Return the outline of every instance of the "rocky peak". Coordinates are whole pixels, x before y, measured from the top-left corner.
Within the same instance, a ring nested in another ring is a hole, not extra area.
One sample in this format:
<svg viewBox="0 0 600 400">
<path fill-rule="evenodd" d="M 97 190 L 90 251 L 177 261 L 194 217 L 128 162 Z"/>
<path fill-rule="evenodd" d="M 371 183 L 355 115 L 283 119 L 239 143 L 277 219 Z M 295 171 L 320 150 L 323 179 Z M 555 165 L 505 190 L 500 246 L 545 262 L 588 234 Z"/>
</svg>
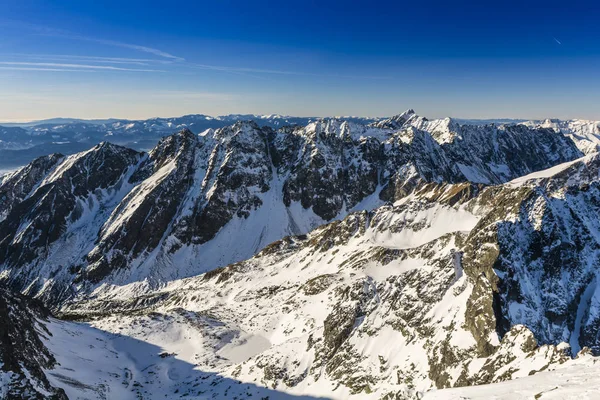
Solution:
<svg viewBox="0 0 600 400">
<path fill-rule="evenodd" d="M 238 121 L 232 126 L 221 128 L 215 131 L 214 138 L 226 146 L 234 144 L 238 146 L 246 146 L 246 150 L 252 150 L 248 147 L 265 147 L 259 143 L 268 141 L 268 136 L 273 132 L 271 128 L 266 127 L 260 128 L 256 122 L 252 121 Z"/>
<path fill-rule="evenodd" d="M 402 129 L 406 124 L 410 122 L 421 118 L 422 119 L 427 120 L 423 118 L 418 116 L 413 109 L 409 109 L 399 114 L 394 116 L 390 118 L 386 119 L 373 123 L 373 126 L 380 128 L 394 129 L 395 130 Z"/>
<path fill-rule="evenodd" d="M 57 167 L 55 171 L 41 183 L 42 185 L 60 181 L 63 182 L 69 181 L 73 188 L 75 196 L 83 196 L 97 188 L 105 189 L 112 185 L 116 184 L 127 168 L 137 163 L 142 153 L 120 146 L 104 142 L 86 152 L 80 153 L 67 157 L 63 163 Z"/>
<path fill-rule="evenodd" d="M 299 131 L 313 140 L 325 141 L 330 140 L 333 138 L 340 138 L 345 127 L 347 127 L 347 123 L 343 120 L 332 118 L 323 118 L 309 124 Z"/>
<path fill-rule="evenodd" d="M 210 128 L 208 129 L 207 129 L 198 134 L 199 137 L 206 138 L 213 138 L 214 136 L 215 130 L 211 128 Z"/>
<path fill-rule="evenodd" d="M 9 213 L 13 207 L 24 200 L 53 168 L 65 157 L 60 154 L 53 154 L 48 156 L 39 157 L 26 166 L 2 178 L 0 182 L 0 221 L 4 219 Z"/>
<path fill-rule="evenodd" d="M 162 138 L 156 146 L 150 151 L 149 155 L 151 160 L 154 161 L 155 169 L 159 169 L 172 160 L 188 155 L 198 143 L 198 136 L 188 129 L 186 128 L 175 134 Z"/>
</svg>

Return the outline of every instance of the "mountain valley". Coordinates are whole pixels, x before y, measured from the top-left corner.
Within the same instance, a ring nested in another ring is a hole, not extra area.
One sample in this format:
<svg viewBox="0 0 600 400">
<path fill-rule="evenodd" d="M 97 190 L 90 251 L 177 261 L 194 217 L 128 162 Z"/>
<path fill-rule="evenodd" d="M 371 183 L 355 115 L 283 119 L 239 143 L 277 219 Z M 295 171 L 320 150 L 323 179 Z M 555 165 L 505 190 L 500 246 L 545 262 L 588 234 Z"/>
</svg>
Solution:
<svg viewBox="0 0 600 400">
<path fill-rule="evenodd" d="M 448 118 L 430 121 L 410 110 L 390 118 L 371 120 L 329 118 L 270 125 L 244 120 L 199 131 L 186 127 L 163 138 L 147 152 L 104 141 L 78 153 L 45 155 L 0 179 L 0 308 L 16 325 L 0 333 L 0 394 L 6 398 L 133 399 L 159 398 L 382 399 L 486 398 L 492 390 L 509 397 L 519 382 L 538 382 L 534 398 L 558 398 L 587 388 L 568 386 L 569 379 L 591 379 L 600 350 L 600 218 L 600 163 L 597 122 L 549 120 L 499 124 L 467 124 Z M 22 334 L 34 346 L 21 348 Z"/>
</svg>

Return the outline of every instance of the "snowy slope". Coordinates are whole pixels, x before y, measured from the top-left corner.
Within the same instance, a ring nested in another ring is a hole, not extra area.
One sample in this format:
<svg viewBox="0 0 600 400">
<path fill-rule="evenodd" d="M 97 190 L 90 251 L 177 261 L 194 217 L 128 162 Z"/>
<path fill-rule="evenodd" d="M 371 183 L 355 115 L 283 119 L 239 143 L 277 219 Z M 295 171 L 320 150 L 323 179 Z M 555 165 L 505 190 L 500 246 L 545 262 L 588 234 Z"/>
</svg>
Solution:
<svg viewBox="0 0 600 400">
<path fill-rule="evenodd" d="M 194 352 L 203 350 L 200 339 L 192 337 L 198 334 L 199 325 L 186 324 L 184 316 L 166 317 L 157 314 L 153 319 L 153 328 L 159 330 L 151 337 L 131 338 L 131 332 L 136 330 L 136 324 L 147 325 L 144 319 L 127 319 L 133 326 L 124 332 L 112 333 L 83 324 L 53 320 L 46 325 L 51 335 L 45 343 L 56 356 L 57 366 L 44 372 L 53 386 L 63 388 L 69 399 L 123 399 L 186 399 L 232 398 L 243 399 L 251 397 L 284 400 L 315 400 L 319 397 L 292 395 L 266 387 L 221 376 L 214 372 L 215 368 L 208 365 L 197 365 L 198 359 L 193 358 Z M 176 318 L 182 319 L 178 324 L 173 323 Z"/>
<path fill-rule="evenodd" d="M 469 203 L 453 205 L 428 202 L 419 197 L 395 206 L 383 206 L 373 213 L 361 212 L 318 229 L 305 237 L 288 238 L 270 245 L 252 259 L 194 278 L 172 282 L 158 291 L 135 296 L 136 289 L 127 287 L 107 293 L 100 291 L 64 310 L 72 317 L 90 319 L 94 327 L 159 345 L 168 351 L 178 353 L 188 362 L 226 377 L 288 393 L 333 398 L 380 398 L 387 394 L 412 397 L 436 387 L 492 382 L 522 376 L 568 360 L 569 345 L 538 347 L 532 333 L 525 327 L 516 327 L 500 340 L 497 335 L 486 338 L 493 351 L 479 351 L 478 339 L 469 329 L 468 301 L 477 292 L 471 272 L 463 269 L 460 248 L 483 216 L 469 212 Z M 210 384 L 210 393 L 219 393 L 224 387 L 219 382 Z"/>
<path fill-rule="evenodd" d="M 563 366 L 552 367 L 547 371 L 539 372 L 534 375 L 500 383 L 471 387 L 433 391 L 425 394 L 422 400 L 517 400 L 534 399 L 565 400 L 569 399 L 592 400 L 597 398 L 600 385 L 598 371 L 600 367 L 600 360 L 590 357 L 585 357 Z"/>
</svg>

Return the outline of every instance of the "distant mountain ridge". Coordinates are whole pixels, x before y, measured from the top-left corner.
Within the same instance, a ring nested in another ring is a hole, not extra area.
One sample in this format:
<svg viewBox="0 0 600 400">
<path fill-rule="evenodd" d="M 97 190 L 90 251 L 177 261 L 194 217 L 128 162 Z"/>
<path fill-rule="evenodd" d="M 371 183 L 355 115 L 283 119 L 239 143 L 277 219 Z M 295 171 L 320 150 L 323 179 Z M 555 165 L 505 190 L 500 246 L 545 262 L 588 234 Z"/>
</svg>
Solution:
<svg viewBox="0 0 600 400">
<path fill-rule="evenodd" d="M 4 122 L 0 121 L 0 126 L 11 127 L 30 127 L 42 125 L 58 125 L 71 124 L 75 123 L 100 125 L 116 123 L 128 123 L 155 120 L 164 120 L 168 121 L 192 119 L 203 119 L 221 121 L 254 120 L 273 121 L 277 120 L 284 121 L 298 120 L 299 121 L 307 121 L 316 120 L 322 118 L 337 118 L 351 120 L 356 122 L 361 121 L 374 121 L 386 117 L 370 117 L 348 116 L 314 117 L 303 117 L 275 114 L 231 114 L 216 116 L 211 116 L 203 114 L 187 114 L 179 117 L 155 117 L 144 119 L 111 118 L 101 119 L 65 118 L 60 117 L 47 119 L 19 122 Z"/>
<path fill-rule="evenodd" d="M 0 124 L 0 170 L 24 165 L 41 155 L 59 152 L 67 155 L 76 153 L 104 141 L 146 151 L 154 147 L 160 138 L 183 129 L 189 129 L 195 133 L 199 133 L 207 129 L 219 129 L 233 124 L 238 121 L 253 121 L 259 125 L 274 128 L 299 125 L 304 126 L 319 118 L 282 116 L 277 114 L 267 115 L 235 114 L 216 117 L 198 114 L 169 118 L 154 118 L 143 120 L 110 119 L 104 120 L 85 120 L 66 118 L 61 118 L 25 123 Z M 345 120 L 357 123 L 367 124 L 377 120 L 377 118 L 341 117 Z"/>
<path fill-rule="evenodd" d="M 233 124 L 238 121 L 253 121 L 259 125 L 276 129 L 285 126 L 305 126 L 312 122 L 328 118 L 314 117 L 298 117 L 273 114 L 269 115 L 235 114 L 213 117 L 201 114 L 193 114 L 179 117 L 165 118 L 154 118 L 143 120 L 109 119 L 87 120 L 71 118 L 57 118 L 26 123 L 16 123 L 0 124 L 0 170 L 19 167 L 28 163 L 38 156 L 58 152 L 68 155 L 76 153 L 104 141 L 110 142 L 143 151 L 147 151 L 154 147 L 160 138 L 186 128 L 195 133 L 199 133 L 207 129 L 217 129 Z M 600 122 L 596 121 L 573 120 L 561 121 L 556 120 L 534 121 L 507 119 L 491 119 L 481 120 L 450 118 L 454 123 L 473 126 L 522 124 L 532 127 L 537 126 L 551 128 L 559 131 L 575 140 L 582 151 L 587 153 L 598 146 L 600 142 Z M 363 125 L 375 124 L 391 119 L 387 118 L 345 116 L 335 118 Z M 446 119 L 431 120 L 430 125 Z"/>
<path fill-rule="evenodd" d="M 147 151 L 154 147 L 160 138 L 186 128 L 195 133 L 199 133 L 207 129 L 217 129 L 233 124 L 238 121 L 253 121 L 259 125 L 276 129 L 285 126 L 305 126 L 310 123 L 325 118 L 317 117 L 300 117 L 277 115 L 232 114 L 214 117 L 201 114 L 193 114 L 179 117 L 165 118 L 152 118 L 144 120 L 110 119 L 87 120 L 72 118 L 56 118 L 25 123 L 0 123 L 0 170 L 19 167 L 28 163 L 38 156 L 58 152 L 65 154 L 73 154 L 104 141 L 108 141 L 138 150 Z M 562 121 L 556 120 L 532 121 L 511 119 L 487 119 L 483 120 L 451 118 L 454 123 L 473 126 L 522 124 L 532 127 L 548 127 L 559 131 L 575 140 L 582 151 L 587 152 L 597 148 L 600 141 L 600 121 L 572 120 Z M 388 120 L 391 118 L 343 116 L 335 118 L 363 125 L 368 125 Z M 433 124 L 447 119 L 430 120 Z"/>
</svg>

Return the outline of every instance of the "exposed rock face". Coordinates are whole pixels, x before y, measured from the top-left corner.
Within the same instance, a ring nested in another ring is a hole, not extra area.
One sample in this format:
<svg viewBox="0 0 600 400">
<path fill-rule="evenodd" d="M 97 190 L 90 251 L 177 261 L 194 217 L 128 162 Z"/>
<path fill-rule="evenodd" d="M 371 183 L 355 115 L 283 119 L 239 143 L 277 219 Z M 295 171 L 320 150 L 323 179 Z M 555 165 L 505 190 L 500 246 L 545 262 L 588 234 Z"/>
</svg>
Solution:
<svg viewBox="0 0 600 400">
<path fill-rule="evenodd" d="M 55 364 L 55 359 L 43 343 L 39 336 L 49 334 L 45 329 L 43 322 L 50 314 L 39 302 L 31 300 L 0 288 L 0 320 L 4 322 L 0 323 L 0 398 L 8 400 L 33 399 L 44 399 L 67 400 L 67 397 L 62 389 L 57 389 L 51 386 L 46 377 L 44 369 L 52 368 Z"/>
<path fill-rule="evenodd" d="M 143 252 L 152 252 L 163 239 L 174 219 L 192 180 L 197 139 L 189 130 L 163 139 L 133 174 L 129 180 L 134 186 L 113 211 L 100 230 L 96 246 L 86 257 L 89 264 L 84 270 L 84 277 L 96 282 L 107 276 L 112 270 L 125 267 Z"/>
<path fill-rule="evenodd" d="M 152 282 L 192 275 L 250 257 L 267 244 L 287 235 L 306 233 L 322 223 L 342 217 L 353 209 L 371 209 L 384 203 L 399 200 L 431 183 L 498 183 L 575 158 L 581 154 L 566 137 L 547 129 L 529 129 L 523 126 L 462 126 L 451 120 L 429 121 L 409 112 L 374 125 L 363 125 L 341 120 L 320 120 L 304 127 L 273 129 L 246 122 L 196 135 L 187 130 L 165 138 L 147 155 L 108 144 L 101 144 L 86 152 L 64 158 L 53 156 L 42 158 L 4 180 L 1 185 L 4 219 L 0 224 L 0 263 L 13 287 L 46 298 L 66 299 L 76 292 L 89 290 L 106 279 L 115 283 Z"/>
<path fill-rule="evenodd" d="M 107 143 L 103 143 L 86 152 L 67 157 L 50 168 L 46 168 L 47 174 L 37 173 L 29 178 L 29 186 L 36 186 L 22 200 L 14 205 L 0 224 L 0 262 L 9 273 L 8 279 L 15 290 L 37 293 L 43 288 L 48 297 L 63 297 L 65 288 L 53 286 L 52 278 L 49 283 L 44 280 L 54 276 L 70 274 L 65 269 L 74 267 L 82 261 L 76 258 L 77 254 L 66 255 L 72 260 L 61 260 L 52 266 L 51 259 L 61 251 L 58 247 L 67 242 L 73 243 L 82 238 L 72 238 L 73 232 L 72 227 L 91 224 L 95 214 L 105 212 L 104 207 L 118 197 L 127 174 L 131 172 L 141 157 L 139 153 Z M 39 164 L 45 165 L 46 159 L 41 159 L 19 172 L 15 176 L 4 181 L 2 185 L 3 190 L 8 190 L 13 180 L 27 170 L 40 172 L 32 167 Z M 82 226 L 87 229 L 95 229 L 90 226 Z M 22 177 L 18 181 L 26 179 Z"/>
<path fill-rule="evenodd" d="M 488 305 L 483 313 L 479 312 L 477 318 L 486 318 L 491 324 L 476 329 L 481 332 L 494 330 L 503 335 L 512 324 L 524 324 L 535 332 L 542 343 L 569 342 L 575 355 L 585 345 L 598 354 L 599 319 L 596 296 L 599 238 L 597 233 L 600 196 L 598 185 L 598 173 L 600 162 L 597 155 L 591 155 L 571 164 L 567 164 L 551 176 L 520 180 L 501 189 L 487 189 L 494 194 L 482 193 L 480 202 L 492 201 L 492 205 L 487 219 L 482 220 L 469 236 L 465 256 L 465 272 L 475 279 L 484 280 L 490 289 L 478 299 L 487 299 Z"/>
<path fill-rule="evenodd" d="M 247 218 L 252 211 L 263 205 L 260 195 L 268 191 L 273 177 L 273 170 L 269 147 L 269 136 L 273 133 L 270 129 L 261 128 L 252 123 L 238 123 L 231 127 L 227 127 L 202 137 L 200 145 L 204 152 L 200 157 L 205 164 L 196 167 L 196 171 L 200 170 L 206 172 L 191 186 L 192 196 L 185 210 L 187 212 L 176 225 L 175 237 L 185 244 L 201 244 L 211 240 L 223 226 L 234 217 Z"/>
<path fill-rule="evenodd" d="M 2 177 L 2 182 L 0 196 L 0 210 L 2 210 L 1 219 L 5 219 L 12 209 L 26 198 L 50 171 L 63 157 L 61 154 L 54 154 L 44 157 L 38 158 L 30 164 L 23 168 L 15 172 Z"/>
</svg>

